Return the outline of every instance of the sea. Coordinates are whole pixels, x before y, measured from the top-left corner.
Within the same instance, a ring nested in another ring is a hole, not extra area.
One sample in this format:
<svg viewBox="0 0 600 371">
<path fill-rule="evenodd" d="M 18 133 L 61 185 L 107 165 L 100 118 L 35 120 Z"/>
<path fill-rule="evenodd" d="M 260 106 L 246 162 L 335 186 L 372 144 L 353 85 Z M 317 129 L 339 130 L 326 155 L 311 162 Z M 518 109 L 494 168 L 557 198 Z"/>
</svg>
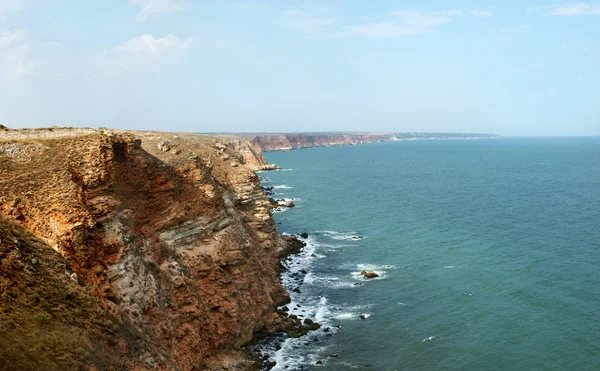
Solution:
<svg viewBox="0 0 600 371">
<path fill-rule="evenodd" d="M 256 348 L 276 364 L 273 370 L 600 370 L 600 137 L 567 137 L 563 138 L 509 138 L 482 140 L 437 140 L 403 141 L 265 153 L 266 159 L 283 170 L 260 173 L 264 187 L 273 187 L 274 198 L 294 201 L 295 206 L 273 213 L 279 232 L 285 234 L 307 233 L 305 251 L 285 261 L 281 280 L 291 294 L 290 312 L 302 318 L 311 318 L 323 326 L 301 338 L 287 338 L 284 334 L 265 340 Z M 360 271 L 374 271 L 379 277 L 366 279 Z"/>
</svg>

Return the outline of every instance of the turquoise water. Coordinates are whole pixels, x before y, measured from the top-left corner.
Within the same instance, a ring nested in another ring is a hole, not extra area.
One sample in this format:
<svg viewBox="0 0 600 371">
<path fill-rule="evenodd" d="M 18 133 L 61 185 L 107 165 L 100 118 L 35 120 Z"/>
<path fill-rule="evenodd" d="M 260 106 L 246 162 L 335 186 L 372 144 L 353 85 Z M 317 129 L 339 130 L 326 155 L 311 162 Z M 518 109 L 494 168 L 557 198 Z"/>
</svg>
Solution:
<svg viewBox="0 0 600 371">
<path fill-rule="evenodd" d="M 279 362 L 275 369 L 470 370 L 600 370 L 600 138 L 529 138 L 461 141 L 408 141 L 266 153 L 267 160 L 288 170 L 261 174 L 265 186 L 275 186 L 276 198 L 294 198 L 296 207 L 274 215 L 281 233 L 309 232 L 307 251 L 286 263 L 290 269 L 281 277 L 288 288 L 300 287 L 301 293 L 292 293 L 292 312 L 319 320 L 329 331 L 318 331 L 299 339 L 279 338 L 264 344 L 263 351 Z M 381 277 L 367 281 L 359 275 L 363 269 L 376 271 Z M 324 367 L 315 367 L 317 361 L 324 362 Z M 337 352 L 338 358 L 327 357 Z"/>
</svg>

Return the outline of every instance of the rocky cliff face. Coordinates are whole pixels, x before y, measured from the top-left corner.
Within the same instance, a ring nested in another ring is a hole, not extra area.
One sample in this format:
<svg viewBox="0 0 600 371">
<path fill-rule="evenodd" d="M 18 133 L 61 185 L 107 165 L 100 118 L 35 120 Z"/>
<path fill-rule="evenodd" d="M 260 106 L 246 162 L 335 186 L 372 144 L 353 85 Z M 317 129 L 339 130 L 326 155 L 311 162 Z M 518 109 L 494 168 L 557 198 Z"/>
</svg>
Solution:
<svg viewBox="0 0 600 371">
<path fill-rule="evenodd" d="M 250 136 L 248 138 L 255 146 L 260 148 L 264 151 L 277 151 L 327 146 L 350 145 L 365 143 L 390 141 L 395 140 L 395 135 L 391 133 L 355 133 L 353 134 L 269 134 Z"/>
<path fill-rule="evenodd" d="M 133 335 L 130 341 L 115 333 L 112 338 L 99 326 L 81 324 L 78 328 L 87 328 L 82 335 L 105 345 L 110 359 L 125 360 L 134 368 L 191 369 L 248 369 L 252 364 L 238 351 L 258 334 L 273 333 L 281 328 L 281 319 L 275 309 L 289 299 L 279 282 L 278 269 L 279 255 L 285 245 L 276 231 L 267 200 L 254 170 L 268 167 L 258 148 L 240 138 L 145 132 L 55 130 L 51 131 L 9 131 L 0 135 L 0 214 L 4 214 L 3 225 L 18 224 L 38 239 L 36 254 L 54 256 L 46 275 L 60 285 L 67 285 L 90 301 L 88 312 L 102 313 L 113 326 Z M 15 295 L 28 303 L 31 299 L 8 270 L 2 270 L 0 294 L 0 338 L 20 337 L 19 326 L 11 327 L 5 309 Z M 99 367 L 96 361 L 102 357 L 83 350 L 72 367 Z M 67 296 L 58 301 L 67 313 L 80 312 Z M 7 245 L 4 231 L 0 247 L 22 254 L 16 244 Z M 0 349 L 0 368 L 6 368 L 11 359 Z M 0 263 L 8 265 L 7 254 L 2 253 Z M 44 308 L 31 304 L 33 314 Z M 17 369 L 28 365 L 9 363 Z M 9 262 L 20 261 L 17 253 Z M 48 301 L 40 293 L 37 300 Z"/>
</svg>

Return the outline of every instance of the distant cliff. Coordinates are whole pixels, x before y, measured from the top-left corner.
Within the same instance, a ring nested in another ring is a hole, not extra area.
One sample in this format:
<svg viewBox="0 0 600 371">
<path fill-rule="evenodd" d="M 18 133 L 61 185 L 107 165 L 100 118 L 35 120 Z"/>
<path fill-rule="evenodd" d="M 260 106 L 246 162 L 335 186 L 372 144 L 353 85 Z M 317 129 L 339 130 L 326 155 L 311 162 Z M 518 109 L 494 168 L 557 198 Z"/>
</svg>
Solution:
<svg viewBox="0 0 600 371">
<path fill-rule="evenodd" d="M 301 133 L 303 134 L 264 134 L 252 136 L 247 136 L 251 143 L 265 151 L 277 151 L 327 146 L 350 145 L 375 142 L 383 142 L 396 140 L 395 134 L 391 133 L 359 133 L 337 134 L 327 134 L 323 133 L 309 134 Z"/>
<path fill-rule="evenodd" d="M 406 140 L 449 140 L 472 139 L 482 139 L 499 138 L 499 135 L 491 134 L 465 133 L 440 133 L 412 132 L 410 133 L 300 133 L 278 134 L 247 134 L 242 136 L 255 146 L 263 151 L 285 151 L 294 149 L 318 147 L 328 146 L 351 145 L 366 143 L 395 141 Z"/>
</svg>

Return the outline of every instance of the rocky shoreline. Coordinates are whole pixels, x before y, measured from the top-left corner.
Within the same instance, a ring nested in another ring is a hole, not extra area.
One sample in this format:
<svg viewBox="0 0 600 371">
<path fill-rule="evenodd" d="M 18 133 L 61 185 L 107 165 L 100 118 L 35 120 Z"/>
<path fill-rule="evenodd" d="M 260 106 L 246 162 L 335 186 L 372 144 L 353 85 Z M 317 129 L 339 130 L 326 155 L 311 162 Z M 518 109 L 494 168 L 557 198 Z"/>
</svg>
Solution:
<svg viewBox="0 0 600 371">
<path fill-rule="evenodd" d="M 278 169 L 265 161 L 260 148 L 238 137 L 108 130 L 53 128 L 54 129 L 0 130 L 0 226 L 3 232 L 0 243 L 0 368 L 92 368 L 109 369 L 124 365 L 131 369 L 230 370 L 256 369 L 262 367 L 249 355 L 248 346 L 262 337 L 284 332 L 291 337 L 301 336 L 319 327 L 317 323 L 288 315 L 283 306 L 291 299 L 280 282 L 281 259 L 302 251 L 304 245 L 298 238 L 278 235 L 271 213 L 274 200 L 268 200 L 255 171 Z M 54 352 L 51 339 L 65 339 L 77 334 L 81 347 L 65 346 Z M 61 282 L 61 290 L 38 290 L 42 282 Z M 33 287 L 22 287 L 16 279 L 23 274 Z M 89 310 L 97 311 L 98 316 L 82 316 Z M 100 325 L 96 318 L 106 318 L 107 325 Z M 89 309 L 84 313 L 83 299 Z"/>
</svg>

